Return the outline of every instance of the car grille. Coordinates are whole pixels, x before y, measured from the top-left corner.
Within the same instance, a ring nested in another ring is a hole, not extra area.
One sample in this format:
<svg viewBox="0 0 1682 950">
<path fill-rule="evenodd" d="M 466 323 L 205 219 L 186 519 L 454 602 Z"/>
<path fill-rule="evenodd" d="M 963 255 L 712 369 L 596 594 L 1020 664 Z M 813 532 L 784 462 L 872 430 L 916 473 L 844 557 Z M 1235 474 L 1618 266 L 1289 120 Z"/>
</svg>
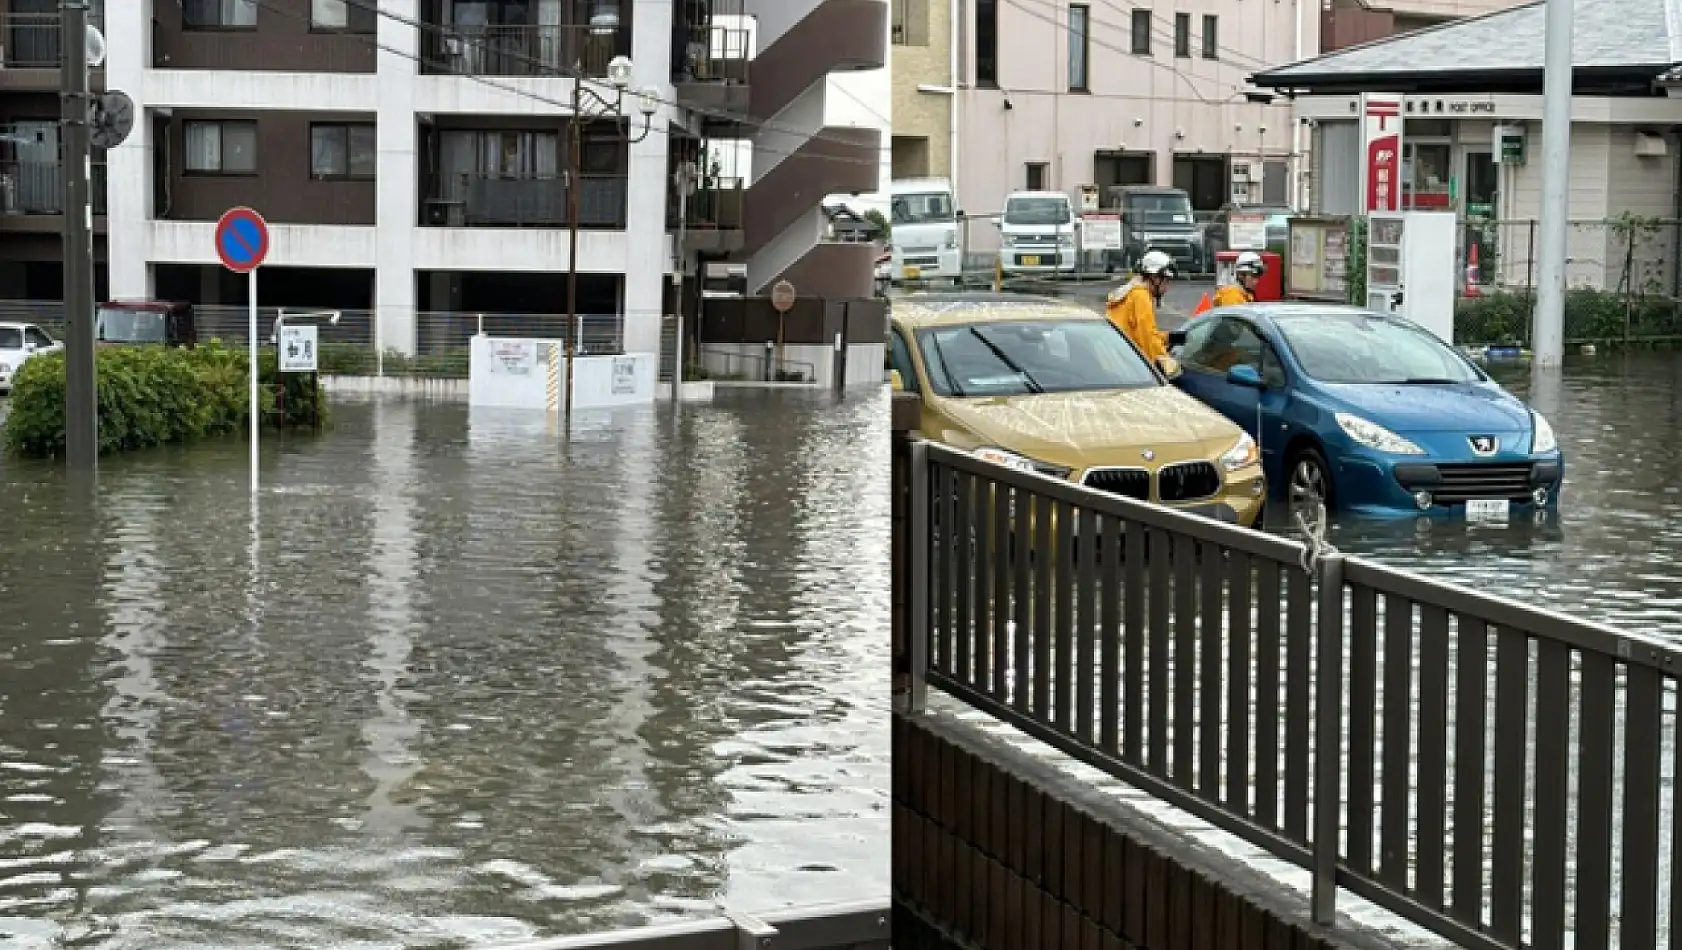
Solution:
<svg viewBox="0 0 1682 950">
<path fill-rule="evenodd" d="M 1222 484 L 1221 475 L 1214 464 L 1204 461 L 1167 465 L 1159 470 L 1157 477 L 1159 498 L 1162 502 L 1173 503 L 1197 500 L 1212 497 L 1218 493 Z"/>
<path fill-rule="evenodd" d="M 1150 500 L 1151 475 L 1147 470 L 1140 468 L 1109 468 L 1089 470 L 1084 477 L 1084 484 L 1093 489 L 1140 500 Z"/>
<path fill-rule="evenodd" d="M 1440 485 L 1433 490 L 1433 496 L 1440 503 L 1453 504 L 1472 499 L 1491 499 L 1496 498 L 1519 499 L 1527 497 L 1532 489 L 1532 467 L 1528 464 L 1471 464 L 1443 464 L 1438 466 Z"/>
<path fill-rule="evenodd" d="M 938 266 L 939 260 L 938 255 L 907 255 L 902 258 L 904 265 L 931 268 Z"/>
</svg>

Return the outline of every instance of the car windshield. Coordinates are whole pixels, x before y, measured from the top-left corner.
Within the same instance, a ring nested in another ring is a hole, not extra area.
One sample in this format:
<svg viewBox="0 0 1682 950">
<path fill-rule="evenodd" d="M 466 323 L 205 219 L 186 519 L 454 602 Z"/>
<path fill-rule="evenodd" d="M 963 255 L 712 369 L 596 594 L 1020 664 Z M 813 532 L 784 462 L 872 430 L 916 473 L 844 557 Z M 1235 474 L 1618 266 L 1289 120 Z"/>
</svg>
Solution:
<svg viewBox="0 0 1682 950">
<path fill-rule="evenodd" d="M 1004 223 L 1014 225 L 1058 225 L 1068 223 L 1071 217 L 1070 204 L 1066 199 L 1058 197 L 1021 197 L 1008 199 L 1004 214 Z"/>
<path fill-rule="evenodd" d="M 17 328 L 0 327 L 0 350 L 10 350 L 15 351 L 24 349 L 24 338 L 22 330 Z"/>
<path fill-rule="evenodd" d="M 1305 313 L 1274 317 L 1285 340 L 1305 374 L 1321 382 L 1343 384 L 1415 384 L 1476 382 L 1485 378 L 1469 361 L 1424 329 L 1398 320 L 1367 313 Z"/>
<path fill-rule="evenodd" d="M 98 316 L 96 339 L 117 342 L 137 342 L 141 343 L 166 342 L 167 333 L 165 316 L 162 312 L 143 310 L 130 310 L 114 308 L 100 308 Z"/>
<path fill-rule="evenodd" d="M 1186 195 L 1175 193 L 1140 193 L 1128 197 L 1127 209 L 1139 222 L 1147 224 L 1189 224 L 1193 222 L 1193 211 Z"/>
<path fill-rule="evenodd" d="M 1160 380 L 1140 355 L 1108 321 L 1048 319 L 989 323 L 966 323 L 921 330 L 916 334 L 933 390 L 941 396 L 988 397 L 1039 393 L 1121 389 L 1160 385 Z"/>
<path fill-rule="evenodd" d="M 892 200 L 892 223 L 912 225 L 934 223 L 950 223 L 955 221 L 951 195 L 944 193 L 896 195 Z"/>
</svg>

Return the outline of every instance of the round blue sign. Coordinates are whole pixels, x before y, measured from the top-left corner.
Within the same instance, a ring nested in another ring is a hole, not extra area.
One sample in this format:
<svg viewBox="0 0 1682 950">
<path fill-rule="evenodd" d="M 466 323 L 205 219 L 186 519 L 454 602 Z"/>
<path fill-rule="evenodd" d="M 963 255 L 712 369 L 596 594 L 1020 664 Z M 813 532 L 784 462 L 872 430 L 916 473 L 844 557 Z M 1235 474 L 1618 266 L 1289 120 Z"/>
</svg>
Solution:
<svg viewBox="0 0 1682 950">
<path fill-rule="evenodd" d="M 228 211 L 219 220 L 215 230 L 216 251 L 225 267 L 238 273 L 246 273 L 255 269 L 263 263 L 269 249 L 269 235 L 266 223 L 256 211 L 246 207 L 238 207 Z"/>
</svg>

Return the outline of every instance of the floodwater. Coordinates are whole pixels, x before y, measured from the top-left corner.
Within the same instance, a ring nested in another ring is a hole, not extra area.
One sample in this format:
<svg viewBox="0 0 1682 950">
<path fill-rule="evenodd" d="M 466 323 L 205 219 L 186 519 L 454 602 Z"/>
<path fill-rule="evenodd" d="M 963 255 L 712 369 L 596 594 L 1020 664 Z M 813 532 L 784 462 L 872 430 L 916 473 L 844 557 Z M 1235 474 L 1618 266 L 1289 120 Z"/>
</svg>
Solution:
<svg viewBox="0 0 1682 950">
<path fill-rule="evenodd" d="M 332 431 L 267 444 L 255 545 L 243 441 L 151 452 L 104 463 L 92 501 L 67 484 L 61 468 L 6 461 L 0 466 L 0 945 L 11 947 L 445 947 L 477 945 L 713 913 L 884 897 L 889 884 L 887 395 L 789 394 L 736 394 L 715 407 L 633 411 L 578 425 L 570 442 L 530 417 L 473 413 L 460 404 L 337 401 Z"/>
</svg>

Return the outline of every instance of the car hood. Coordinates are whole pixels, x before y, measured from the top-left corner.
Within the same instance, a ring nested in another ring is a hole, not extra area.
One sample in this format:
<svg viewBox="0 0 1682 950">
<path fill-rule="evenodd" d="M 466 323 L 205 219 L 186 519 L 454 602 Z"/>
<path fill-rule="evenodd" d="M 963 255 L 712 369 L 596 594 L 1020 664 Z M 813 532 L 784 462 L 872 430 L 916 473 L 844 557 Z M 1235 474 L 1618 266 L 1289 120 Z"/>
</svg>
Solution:
<svg viewBox="0 0 1682 950">
<path fill-rule="evenodd" d="M 1146 448 L 1162 463 L 1215 457 L 1232 446 L 1241 432 L 1233 423 L 1171 386 L 1145 388 L 973 399 L 944 399 L 941 408 L 949 420 L 967 431 L 942 433 L 942 441 L 957 445 L 992 446 L 1052 464 L 1076 468 L 1139 464 Z"/>
<path fill-rule="evenodd" d="M 1377 424 L 1398 432 L 1459 432 L 1483 429 L 1501 431 L 1528 430 L 1531 425 L 1529 410 L 1520 400 L 1493 384 L 1466 383 L 1437 385 L 1427 384 L 1322 385 L 1322 389 L 1347 411 L 1360 415 Z"/>
</svg>

